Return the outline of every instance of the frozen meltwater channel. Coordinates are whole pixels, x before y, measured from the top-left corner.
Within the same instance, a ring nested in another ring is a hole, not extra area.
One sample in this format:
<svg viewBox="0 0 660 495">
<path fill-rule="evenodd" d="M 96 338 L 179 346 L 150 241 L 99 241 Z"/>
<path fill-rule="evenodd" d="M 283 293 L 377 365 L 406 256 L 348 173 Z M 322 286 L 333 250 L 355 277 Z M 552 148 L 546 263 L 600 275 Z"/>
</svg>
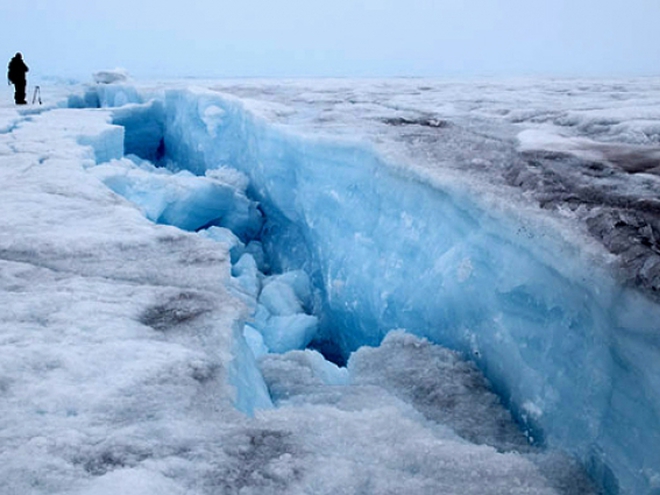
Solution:
<svg viewBox="0 0 660 495">
<path fill-rule="evenodd" d="M 581 468 L 607 493 L 656 493 L 660 482 L 657 343 L 654 336 L 657 306 L 617 286 L 607 274 L 585 264 L 579 252 L 542 225 L 486 208 L 461 189 L 424 180 L 410 170 L 395 168 L 367 148 L 332 139 L 299 136 L 251 114 L 239 99 L 204 90 L 139 91 L 129 85 L 100 85 L 68 101 L 74 107 L 118 107 L 111 109 L 55 110 L 31 117 L 13 115 L 0 141 L 5 198 L 0 255 L 3 306 L 12 310 L 2 317 L 4 354 L 0 387 L 4 402 L 0 472 L 9 493 L 246 494 L 304 493 L 425 494 L 450 493 L 592 493 Z"/>
<path fill-rule="evenodd" d="M 539 450 L 539 446 L 571 453 L 585 466 L 598 486 L 609 493 L 650 493 L 657 483 L 659 429 L 658 401 L 653 392 L 657 365 L 642 337 L 659 313 L 656 306 L 618 287 L 607 275 L 584 265 L 578 251 L 532 223 L 521 224 L 484 208 L 457 189 L 436 187 L 406 171 L 391 167 L 366 148 L 287 133 L 247 112 L 240 101 L 211 92 L 174 90 L 146 103 L 124 106 L 114 111 L 114 122 L 126 127 L 126 152 L 137 157 L 101 165 L 91 170 L 113 189 L 140 205 L 151 220 L 198 231 L 230 246 L 234 293 L 251 308 L 244 334 L 277 406 L 294 415 L 320 407 L 353 414 L 390 400 L 434 425 L 435 435 L 494 447 L 540 469 L 557 491 L 586 493 L 585 482 L 565 458 Z M 269 401 L 248 355 L 235 379 L 239 391 L 237 405 L 248 413 Z M 365 345 L 376 346 L 395 328 L 462 352 L 478 365 L 526 435 L 522 435 L 475 369 L 462 359 L 425 341 L 395 332 L 376 350 L 350 353 Z M 139 100 L 133 89 L 102 87 L 100 100 Z M 308 346 L 337 363 L 349 362 L 346 369 L 338 368 Z M 141 159 L 154 160 L 166 168 L 155 168 Z"/>
<path fill-rule="evenodd" d="M 218 125 L 227 118 L 224 100 L 185 92 L 167 94 L 164 106 L 161 100 L 114 109 L 114 122 L 124 126 L 127 158 L 97 165 L 89 171 L 116 192 L 138 205 L 150 220 L 182 228 L 221 243 L 229 250 L 232 266 L 231 292 L 250 308 L 243 335 L 250 351 L 240 344 L 236 361 L 244 362 L 232 377 L 238 392 L 235 404 L 248 415 L 277 405 L 272 415 L 305 419 L 320 430 L 328 427 L 329 416 L 340 413 L 343 417 L 330 433 L 342 448 L 334 453 L 346 462 L 355 454 L 349 447 L 356 424 L 366 423 L 376 439 L 383 428 L 395 430 L 410 421 L 421 431 L 397 433 L 414 437 L 404 441 L 406 453 L 417 460 L 404 460 L 391 443 L 403 440 L 387 438 L 389 452 L 382 460 L 395 469 L 413 473 L 413 489 L 408 481 L 398 485 L 386 473 L 370 472 L 361 483 L 364 493 L 398 493 L 401 489 L 433 493 L 439 490 L 476 490 L 480 493 L 518 492 L 596 493 L 579 465 L 564 454 L 539 448 L 528 427 L 524 434 L 476 367 L 459 355 L 396 328 L 383 337 L 395 320 L 381 314 L 375 317 L 354 294 L 351 308 L 336 311 L 333 293 L 341 281 L 322 272 L 325 261 L 316 240 L 308 234 L 319 219 L 334 237 L 339 252 L 362 248 L 353 241 L 365 225 L 352 227 L 335 217 L 337 206 L 314 201 L 309 207 L 318 208 L 304 218 L 289 205 L 284 212 L 278 205 L 278 196 L 298 194 L 295 164 L 271 162 L 276 169 L 260 177 L 258 167 L 270 168 L 269 163 L 235 163 L 231 158 L 220 161 L 196 154 L 187 147 L 199 150 L 198 141 L 186 142 L 181 135 L 184 128 L 219 141 L 217 152 L 229 152 Z M 142 321 L 154 327 L 171 325 L 170 318 L 185 320 L 195 316 L 195 302 L 179 301 L 145 315 Z M 346 202 L 355 207 L 373 207 L 360 191 L 367 183 L 351 183 L 348 188 L 340 182 L 333 185 L 332 203 Z M 203 129 L 190 128 L 173 98 L 192 97 Z M 514 459 L 532 470 L 525 475 L 502 473 L 490 478 L 497 458 L 507 463 Z M 382 252 L 371 272 L 378 284 L 379 272 L 400 268 L 416 259 L 401 259 L 392 268 Z M 334 163 L 356 175 L 352 180 L 363 181 L 360 162 L 341 163 Z M 493 458 L 481 466 L 470 457 L 488 446 Z M 367 264 L 378 254 L 367 250 L 354 254 Z M 340 269 L 344 278 L 356 269 L 348 258 Z M 233 146 L 243 147 L 250 136 L 232 136 Z M 395 203 L 382 209 L 395 217 L 401 204 Z M 374 213 L 366 210 L 359 222 L 376 221 Z M 391 177 L 401 187 L 407 187 L 409 178 Z M 352 483 L 339 482 L 338 490 L 353 490 Z M 374 158 L 363 152 L 358 159 L 367 163 Z M 322 452 L 327 456 L 335 446 L 321 445 Z M 269 188 L 257 190 L 257 182 L 270 184 Z M 421 239 L 410 239 L 410 252 Z M 387 425 L 377 426 L 385 412 Z M 317 192 L 309 190 L 306 194 L 327 194 L 322 188 Z M 419 451 L 418 439 L 427 444 Z M 388 229 L 404 228 L 396 223 Z M 359 347 L 369 343 L 379 347 Z M 424 334 L 425 327 L 414 329 Z"/>
</svg>

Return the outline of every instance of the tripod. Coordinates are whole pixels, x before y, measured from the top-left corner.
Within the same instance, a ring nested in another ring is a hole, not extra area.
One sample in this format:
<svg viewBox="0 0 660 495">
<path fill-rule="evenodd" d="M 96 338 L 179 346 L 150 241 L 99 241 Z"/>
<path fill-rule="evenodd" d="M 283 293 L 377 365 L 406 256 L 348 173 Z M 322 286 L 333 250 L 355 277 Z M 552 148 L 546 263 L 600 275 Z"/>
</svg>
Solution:
<svg viewBox="0 0 660 495">
<path fill-rule="evenodd" d="M 36 85 L 35 88 L 32 100 L 32 104 L 35 104 L 35 101 L 38 101 L 41 106 L 42 103 L 40 87 L 40 86 Z"/>
</svg>

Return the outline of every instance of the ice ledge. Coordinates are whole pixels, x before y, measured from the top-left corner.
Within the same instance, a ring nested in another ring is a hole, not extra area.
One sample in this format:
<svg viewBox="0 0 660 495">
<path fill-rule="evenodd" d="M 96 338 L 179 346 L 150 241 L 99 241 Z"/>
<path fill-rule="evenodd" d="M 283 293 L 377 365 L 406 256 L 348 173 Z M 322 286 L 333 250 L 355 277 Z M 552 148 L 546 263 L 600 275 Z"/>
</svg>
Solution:
<svg viewBox="0 0 660 495">
<path fill-rule="evenodd" d="M 107 442 L 109 431 L 119 443 L 117 425 L 140 432 L 146 425 L 165 437 L 177 438 L 177 424 L 188 423 L 191 414 L 201 414 L 200 424 L 218 424 L 241 415 L 234 408 L 235 403 L 248 412 L 269 402 L 267 395 L 254 393 L 255 383 L 244 384 L 245 377 L 257 379 L 255 366 L 248 361 L 236 363 L 240 333 L 236 325 L 245 315 L 245 307 L 224 289 L 230 276 L 229 254 L 219 245 L 174 228 L 151 223 L 132 205 L 117 196 L 85 169 L 100 161 L 121 157 L 124 152 L 124 127 L 110 124 L 109 111 L 58 109 L 20 121 L 10 133 L 0 135 L 0 180 L 4 186 L 0 209 L 0 297 L 3 358 L 0 388 L 4 403 L 1 429 L 12 433 L 1 456 L 11 479 L 5 479 L 9 486 L 22 480 L 21 470 L 41 455 L 40 447 L 24 440 L 41 438 L 48 442 L 58 442 L 57 456 L 76 457 L 76 450 L 90 446 L 64 432 L 88 435 L 91 443 Z"/>
</svg>

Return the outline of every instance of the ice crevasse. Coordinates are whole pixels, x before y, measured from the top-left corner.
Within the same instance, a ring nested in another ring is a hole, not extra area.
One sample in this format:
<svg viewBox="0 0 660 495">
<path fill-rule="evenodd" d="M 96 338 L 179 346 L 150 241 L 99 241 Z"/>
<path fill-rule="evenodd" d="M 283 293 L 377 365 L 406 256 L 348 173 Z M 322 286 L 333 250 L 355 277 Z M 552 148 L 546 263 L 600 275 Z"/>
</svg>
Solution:
<svg viewBox="0 0 660 495">
<path fill-rule="evenodd" d="M 631 290 L 620 287 L 607 272 L 585 262 L 579 249 L 532 221 L 523 225 L 500 211 L 487 208 L 458 188 L 444 187 L 405 168 L 397 168 L 366 147 L 330 139 L 299 136 L 250 113 L 239 99 L 209 91 L 172 90 L 145 104 L 133 89 L 104 87 L 100 104 L 135 102 L 114 110 L 114 121 L 126 128 L 126 151 L 153 160 L 163 153 L 181 168 L 200 176 L 217 169 L 237 169 L 249 178 L 243 216 L 225 219 L 239 237 L 261 228 L 260 241 L 274 272 L 304 273 L 312 287 L 307 301 L 315 320 L 301 321 L 302 347 L 313 341 L 317 347 L 344 360 L 361 345 L 377 345 L 391 329 L 402 329 L 463 353 L 476 363 L 534 442 L 568 451 L 582 461 L 596 481 L 610 493 L 660 493 L 660 337 L 657 332 L 660 307 Z M 254 225 L 254 207 L 257 202 L 266 220 L 262 227 Z M 97 144 L 97 162 L 110 154 Z M 203 227 L 203 220 L 192 220 L 189 229 Z M 252 269 L 244 261 L 238 271 Z M 268 347 L 275 351 L 279 343 L 272 341 Z M 171 210 L 158 216 L 180 214 Z"/>
</svg>

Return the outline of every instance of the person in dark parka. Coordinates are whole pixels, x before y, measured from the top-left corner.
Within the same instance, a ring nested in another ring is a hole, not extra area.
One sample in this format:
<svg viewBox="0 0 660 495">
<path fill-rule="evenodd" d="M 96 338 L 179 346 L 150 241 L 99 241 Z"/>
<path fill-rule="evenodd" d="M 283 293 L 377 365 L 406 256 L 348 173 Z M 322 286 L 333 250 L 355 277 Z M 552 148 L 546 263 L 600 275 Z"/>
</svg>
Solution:
<svg viewBox="0 0 660 495">
<path fill-rule="evenodd" d="M 19 51 L 10 61 L 8 67 L 8 81 L 15 86 L 15 103 L 18 105 L 26 104 L 26 87 L 27 83 L 26 78 L 26 74 L 29 70 L 22 57 L 22 55 Z"/>
</svg>

